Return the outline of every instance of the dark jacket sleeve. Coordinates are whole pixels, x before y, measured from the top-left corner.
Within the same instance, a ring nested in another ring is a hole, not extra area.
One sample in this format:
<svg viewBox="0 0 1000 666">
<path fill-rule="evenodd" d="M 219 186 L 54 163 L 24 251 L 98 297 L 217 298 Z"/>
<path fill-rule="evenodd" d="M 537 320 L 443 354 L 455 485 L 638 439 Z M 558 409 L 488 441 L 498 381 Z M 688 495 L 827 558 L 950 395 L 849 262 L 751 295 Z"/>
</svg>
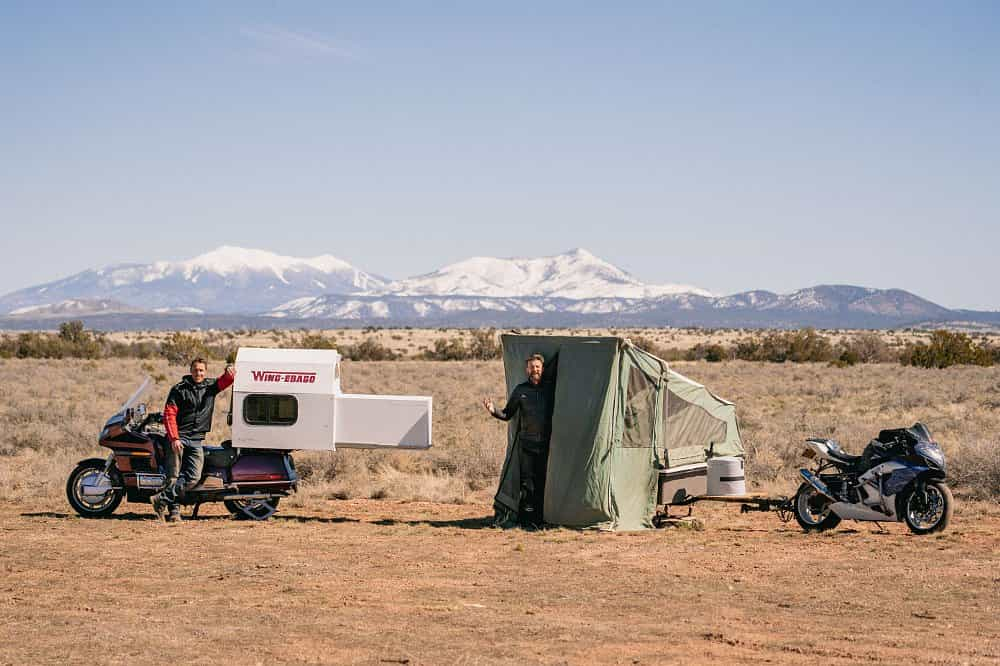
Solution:
<svg viewBox="0 0 1000 666">
<path fill-rule="evenodd" d="M 516 401 L 514 397 L 516 389 L 512 392 L 504 408 L 493 413 L 493 416 L 498 419 L 504 421 L 509 421 L 517 412 L 520 406 L 519 401 Z"/>
</svg>

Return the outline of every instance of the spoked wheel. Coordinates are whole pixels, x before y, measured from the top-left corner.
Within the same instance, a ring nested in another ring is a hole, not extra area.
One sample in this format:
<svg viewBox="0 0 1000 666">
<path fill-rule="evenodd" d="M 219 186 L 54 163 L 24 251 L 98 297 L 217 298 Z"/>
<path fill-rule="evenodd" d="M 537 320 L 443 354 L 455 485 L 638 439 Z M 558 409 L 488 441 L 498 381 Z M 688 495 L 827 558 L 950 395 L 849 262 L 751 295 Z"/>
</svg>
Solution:
<svg viewBox="0 0 1000 666">
<path fill-rule="evenodd" d="M 275 497 L 267 499 L 243 499 L 225 500 L 224 504 L 227 509 L 237 519 L 266 520 L 276 512 L 280 498 Z"/>
<path fill-rule="evenodd" d="M 122 501 L 124 492 L 117 478 L 105 473 L 106 461 L 99 459 L 89 459 L 80 463 L 69 476 L 66 486 L 67 499 L 74 510 L 83 518 L 99 518 L 111 515 Z"/>
<path fill-rule="evenodd" d="M 917 534 L 925 534 L 943 530 L 949 524 L 953 511 L 953 498 L 950 489 L 944 482 L 932 481 L 924 484 L 922 488 L 915 486 L 908 493 L 903 502 L 903 513 L 905 522 L 911 531 Z"/>
<path fill-rule="evenodd" d="M 831 500 L 825 496 L 808 483 L 803 483 L 799 488 L 794 498 L 795 516 L 797 523 L 806 531 L 822 531 L 836 527 L 842 519 L 830 509 Z"/>
</svg>

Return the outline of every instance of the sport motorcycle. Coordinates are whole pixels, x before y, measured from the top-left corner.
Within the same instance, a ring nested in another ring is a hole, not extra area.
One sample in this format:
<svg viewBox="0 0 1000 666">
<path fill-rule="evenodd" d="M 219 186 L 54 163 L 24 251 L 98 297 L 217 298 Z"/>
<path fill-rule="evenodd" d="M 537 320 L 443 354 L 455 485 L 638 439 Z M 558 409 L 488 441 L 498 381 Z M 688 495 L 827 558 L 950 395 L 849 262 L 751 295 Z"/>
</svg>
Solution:
<svg viewBox="0 0 1000 666">
<path fill-rule="evenodd" d="M 834 439 L 808 438 L 802 455 L 816 461 L 815 469 L 799 469 L 804 480 L 793 499 L 795 518 L 805 531 L 820 531 L 834 528 L 844 519 L 864 521 L 902 521 L 916 534 L 925 534 L 944 530 L 952 517 L 954 500 L 946 482 L 946 465 L 943 451 L 926 426 L 918 422 L 911 427 L 883 430 L 866 447 L 862 455 L 852 455 L 845 452 Z"/>
</svg>

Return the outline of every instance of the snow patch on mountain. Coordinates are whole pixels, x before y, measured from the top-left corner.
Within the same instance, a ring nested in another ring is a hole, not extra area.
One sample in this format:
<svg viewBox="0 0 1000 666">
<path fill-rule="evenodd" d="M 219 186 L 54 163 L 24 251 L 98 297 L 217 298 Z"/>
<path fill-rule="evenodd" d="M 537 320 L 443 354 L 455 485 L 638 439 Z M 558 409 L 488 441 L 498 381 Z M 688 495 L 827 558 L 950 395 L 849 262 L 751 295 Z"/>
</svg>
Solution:
<svg viewBox="0 0 1000 666">
<path fill-rule="evenodd" d="M 131 307 L 117 301 L 88 299 L 68 299 L 53 303 L 32 305 L 12 309 L 7 315 L 15 317 L 64 317 L 111 313 L 122 313 L 127 312 L 131 313 L 142 312 L 137 308 Z"/>
<path fill-rule="evenodd" d="M 628 298 L 646 298 L 679 293 L 694 293 L 710 296 L 710 292 L 694 286 L 677 284 L 646 285 L 624 271 L 582 249 L 577 249 L 564 254 L 535 258 L 515 258 L 475 257 L 449 265 L 431 273 L 390 283 L 380 293 L 404 296 L 481 296 L 493 298 L 516 297 L 546 297 L 576 299 L 603 297 Z"/>
<path fill-rule="evenodd" d="M 0 298 L 0 310 L 11 310 L 75 299 L 111 299 L 147 310 L 227 313 L 260 313 L 296 297 L 314 296 L 326 293 L 352 293 L 382 287 L 387 280 L 358 269 L 331 255 L 303 258 L 290 257 L 260 250 L 223 246 L 192 259 L 177 261 L 156 261 L 148 264 L 126 263 L 85 271 L 51 283 L 17 291 Z"/>
</svg>

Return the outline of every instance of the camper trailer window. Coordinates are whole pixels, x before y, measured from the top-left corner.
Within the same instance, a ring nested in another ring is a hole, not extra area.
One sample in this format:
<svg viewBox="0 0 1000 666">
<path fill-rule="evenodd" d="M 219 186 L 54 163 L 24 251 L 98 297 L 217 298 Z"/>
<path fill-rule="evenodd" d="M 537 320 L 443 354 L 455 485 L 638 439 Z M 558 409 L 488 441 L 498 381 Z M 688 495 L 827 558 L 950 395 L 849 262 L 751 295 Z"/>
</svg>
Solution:
<svg viewBox="0 0 1000 666">
<path fill-rule="evenodd" d="M 294 424 L 297 420 L 297 399 L 291 395 L 247 395 L 243 402 L 243 416 L 246 423 L 252 425 L 272 425 L 289 426 Z"/>
<path fill-rule="evenodd" d="M 724 442 L 727 438 L 727 423 L 709 414 L 703 407 L 687 401 L 672 391 L 668 390 L 665 408 L 665 434 L 667 450 L 696 446 L 706 448 L 712 443 Z"/>
<path fill-rule="evenodd" d="M 622 441 L 622 447 L 652 447 L 656 404 L 656 385 L 642 372 L 633 366 L 630 370 L 625 409 L 624 429 Z"/>
</svg>

